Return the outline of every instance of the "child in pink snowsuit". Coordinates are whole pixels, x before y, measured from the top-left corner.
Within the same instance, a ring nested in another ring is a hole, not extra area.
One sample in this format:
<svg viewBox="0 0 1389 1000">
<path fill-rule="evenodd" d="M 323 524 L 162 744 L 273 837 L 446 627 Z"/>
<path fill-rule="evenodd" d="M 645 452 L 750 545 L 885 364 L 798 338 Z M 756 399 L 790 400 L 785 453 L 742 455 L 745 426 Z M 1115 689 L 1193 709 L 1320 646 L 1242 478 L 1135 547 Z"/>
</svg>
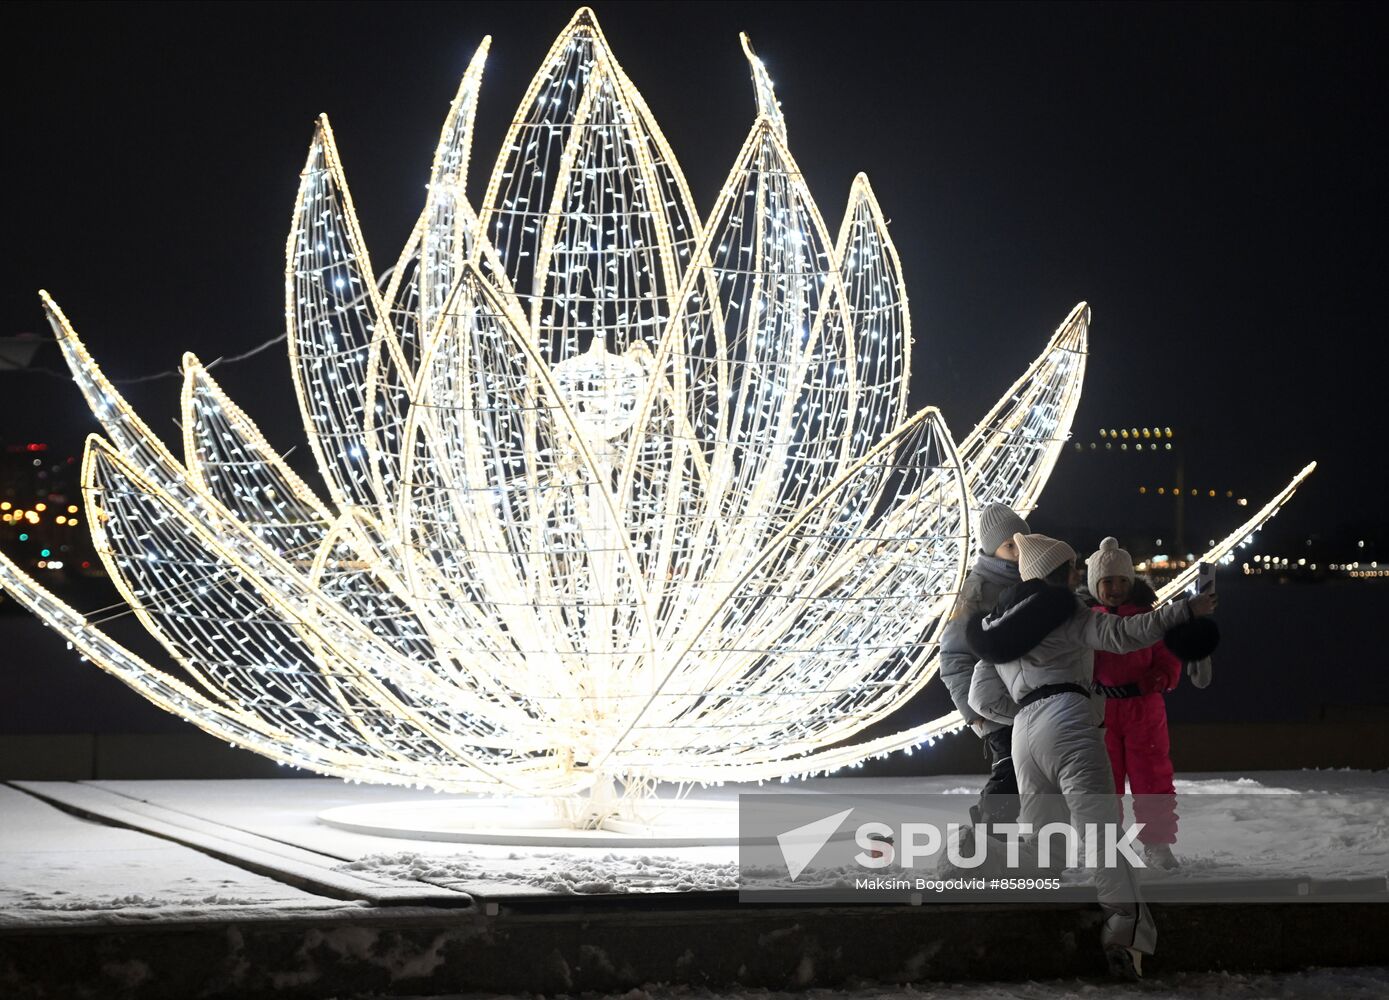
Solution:
<svg viewBox="0 0 1389 1000">
<path fill-rule="evenodd" d="M 1145 649 L 1123 655 L 1098 650 L 1094 656 L 1094 685 L 1105 697 L 1105 740 L 1113 771 L 1117 795 L 1124 795 L 1126 779 L 1135 797 L 1135 819 L 1144 825 L 1139 835 L 1149 865 L 1168 869 L 1178 866 L 1170 847 L 1176 840 L 1178 826 L 1169 737 L 1163 694 L 1177 686 L 1183 668 L 1180 661 L 1161 641 Z M 1096 603 L 1091 610 L 1125 617 L 1151 611 L 1156 597 L 1146 582 L 1136 579 L 1131 555 L 1108 536 L 1087 562 L 1087 583 Z"/>
</svg>

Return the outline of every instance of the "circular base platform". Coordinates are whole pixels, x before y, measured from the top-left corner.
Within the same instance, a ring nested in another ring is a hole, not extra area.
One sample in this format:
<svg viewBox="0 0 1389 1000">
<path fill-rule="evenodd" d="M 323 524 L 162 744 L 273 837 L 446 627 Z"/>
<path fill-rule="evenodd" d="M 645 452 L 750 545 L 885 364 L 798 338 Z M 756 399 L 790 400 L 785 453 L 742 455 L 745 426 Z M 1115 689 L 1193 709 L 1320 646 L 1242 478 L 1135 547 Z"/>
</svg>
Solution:
<svg viewBox="0 0 1389 1000">
<path fill-rule="evenodd" d="M 628 847 L 632 848 L 728 846 L 738 844 L 737 804 L 730 802 L 645 800 L 631 807 L 632 816 L 610 818 L 599 829 L 574 829 L 559 818 L 551 803 L 532 799 L 452 799 L 439 801 L 411 801 L 342 806 L 319 812 L 317 819 L 328 826 L 363 834 L 402 839 L 481 844 L 566 847 Z"/>
</svg>

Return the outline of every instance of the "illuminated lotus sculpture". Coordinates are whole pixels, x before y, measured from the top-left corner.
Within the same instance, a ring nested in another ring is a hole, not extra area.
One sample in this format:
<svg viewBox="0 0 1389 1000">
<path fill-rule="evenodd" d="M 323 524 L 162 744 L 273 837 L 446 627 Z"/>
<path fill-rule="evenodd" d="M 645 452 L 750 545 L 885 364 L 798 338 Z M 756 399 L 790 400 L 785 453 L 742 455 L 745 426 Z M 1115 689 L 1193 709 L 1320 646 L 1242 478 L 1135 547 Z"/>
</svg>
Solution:
<svg viewBox="0 0 1389 1000">
<path fill-rule="evenodd" d="M 671 149 L 585 9 L 558 38 L 523 99 L 476 212 L 465 195 L 471 135 L 486 46 L 475 55 L 443 127 L 422 216 L 383 289 L 371 267 L 326 118 L 318 126 L 304 170 L 286 255 L 287 333 L 298 404 L 328 494 L 322 498 L 297 476 L 193 356 L 184 357 L 182 460 L 167 450 L 101 373 L 54 302 L 44 299 L 72 372 L 106 433 L 88 442 L 83 483 L 97 551 L 131 607 L 188 676 L 186 681 L 155 669 L 3 560 L 0 581 L 80 651 L 151 700 L 213 734 L 284 763 L 369 782 L 560 798 L 672 782 L 760 779 L 822 771 L 928 741 L 961 723 L 956 715 L 856 744 L 852 737 L 915 697 L 934 673 L 936 632 L 955 599 L 969 555 L 968 509 L 993 499 L 1030 510 L 1056 459 L 1079 401 L 1089 310 L 1078 305 L 1030 368 L 957 449 L 935 409 L 906 413 L 911 331 L 898 259 L 866 179 L 855 180 L 837 239 L 832 239 L 786 145 L 786 129 L 765 70 L 748 48 L 759 114 L 710 215 L 701 223 Z"/>
</svg>

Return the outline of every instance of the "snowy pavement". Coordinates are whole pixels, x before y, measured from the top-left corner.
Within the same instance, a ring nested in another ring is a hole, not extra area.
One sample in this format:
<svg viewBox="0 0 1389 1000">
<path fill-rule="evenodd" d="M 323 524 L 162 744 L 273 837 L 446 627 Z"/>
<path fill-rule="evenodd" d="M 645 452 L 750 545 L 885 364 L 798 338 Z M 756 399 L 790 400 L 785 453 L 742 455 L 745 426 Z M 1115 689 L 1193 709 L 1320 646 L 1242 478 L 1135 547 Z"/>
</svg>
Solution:
<svg viewBox="0 0 1389 1000">
<path fill-rule="evenodd" d="M 496 992 L 447 998 L 477 1000 L 523 989 L 555 992 L 650 982 L 668 983 L 610 995 L 610 1000 L 985 1000 L 1252 998 L 1389 998 L 1389 968 L 1325 968 L 1293 973 L 1179 971 L 1219 969 L 1263 970 L 1318 963 L 1385 962 L 1389 907 L 1349 897 L 1318 903 L 1171 906 L 1151 979 L 1131 988 L 1095 978 L 1019 982 L 886 984 L 937 977 L 1099 974 L 1094 906 L 789 908 L 739 905 L 735 848 L 547 850 L 385 838 L 326 826 L 315 819 L 320 810 L 343 805 L 439 800 L 430 793 L 347 784 L 322 778 L 273 781 L 37 782 L 0 786 L 0 994 L 21 996 L 114 996 L 130 969 L 171 997 L 221 991 L 249 997 L 288 988 L 302 996 L 355 1000 L 491 985 Z M 1300 771 L 1246 775 L 1183 775 L 1179 780 L 1181 877 L 1191 881 L 1377 878 L 1381 897 L 1389 861 L 1389 776 L 1382 772 Z M 879 795 L 942 793 L 963 812 L 975 797 L 978 778 L 824 779 L 774 790 Z M 784 993 L 749 988 L 708 990 L 679 982 L 849 983 L 857 988 Z M 119 825 L 80 818 L 35 796 L 46 796 Z M 725 802 L 743 789 L 728 787 L 702 793 Z"/>
<path fill-rule="evenodd" d="M 316 917 L 351 905 L 317 896 L 174 843 L 131 830 L 114 828 L 69 815 L 12 788 L 0 787 L 0 928 L 34 924 L 108 923 L 205 918 L 303 914 Z"/>
<path fill-rule="evenodd" d="M 295 852 L 320 859 L 345 879 L 420 887 L 441 896 L 446 890 L 484 897 L 736 890 L 737 850 L 731 847 L 553 850 L 387 838 L 333 828 L 317 821 L 318 811 L 342 805 L 439 799 L 432 793 L 344 783 L 329 779 L 219 781 L 121 781 L 31 784 L 39 793 L 84 793 L 165 818 L 164 825 L 144 827 L 165 836 L 180 823 L 275 848 L 270 860 L 292 874 Z M 106 919 L 118 912 L 129 919 L 190 919 L 231 909 L 287 912 L 350 906 L 226 863 L 192 847 L 70 816 L 15 789 L 0 787 L 0 921 Z M 1145 879 L 1230 880 L 1295 876 L 1321 879 L 1382 878 L 1389 872 L 1389 772 L 1291 771 L 1241 775 L 1186 775 L 1177 780 L 1182 830 L 1175 850 L 1183 866 L 1175 875 L 1149 870 Z M 826 778 L 785 786 L 702 789 L 697 796 L 726 801 L 745 789 L 875 794 L 957 793 L 962 814 L 977 790 L 977 777 L 950 776 L 931 778 Z"/>
</svg>

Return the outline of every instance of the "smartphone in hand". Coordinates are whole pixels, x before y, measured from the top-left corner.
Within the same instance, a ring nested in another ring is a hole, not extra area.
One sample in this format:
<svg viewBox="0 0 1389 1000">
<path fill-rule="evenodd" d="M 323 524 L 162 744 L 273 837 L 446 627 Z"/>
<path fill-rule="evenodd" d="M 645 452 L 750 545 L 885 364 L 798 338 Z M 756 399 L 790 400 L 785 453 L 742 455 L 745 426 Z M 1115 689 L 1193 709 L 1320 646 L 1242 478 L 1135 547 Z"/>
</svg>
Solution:
<svg viewBox="0 0 1389 1000">
<path fill-rule="evenodd" d="M 1202 561 L 1198 567 L 1198 572 L 1195 583 L 1195 591 L 1197 595 L 1215 592 L 1215 564 Z"/>
</svg>

